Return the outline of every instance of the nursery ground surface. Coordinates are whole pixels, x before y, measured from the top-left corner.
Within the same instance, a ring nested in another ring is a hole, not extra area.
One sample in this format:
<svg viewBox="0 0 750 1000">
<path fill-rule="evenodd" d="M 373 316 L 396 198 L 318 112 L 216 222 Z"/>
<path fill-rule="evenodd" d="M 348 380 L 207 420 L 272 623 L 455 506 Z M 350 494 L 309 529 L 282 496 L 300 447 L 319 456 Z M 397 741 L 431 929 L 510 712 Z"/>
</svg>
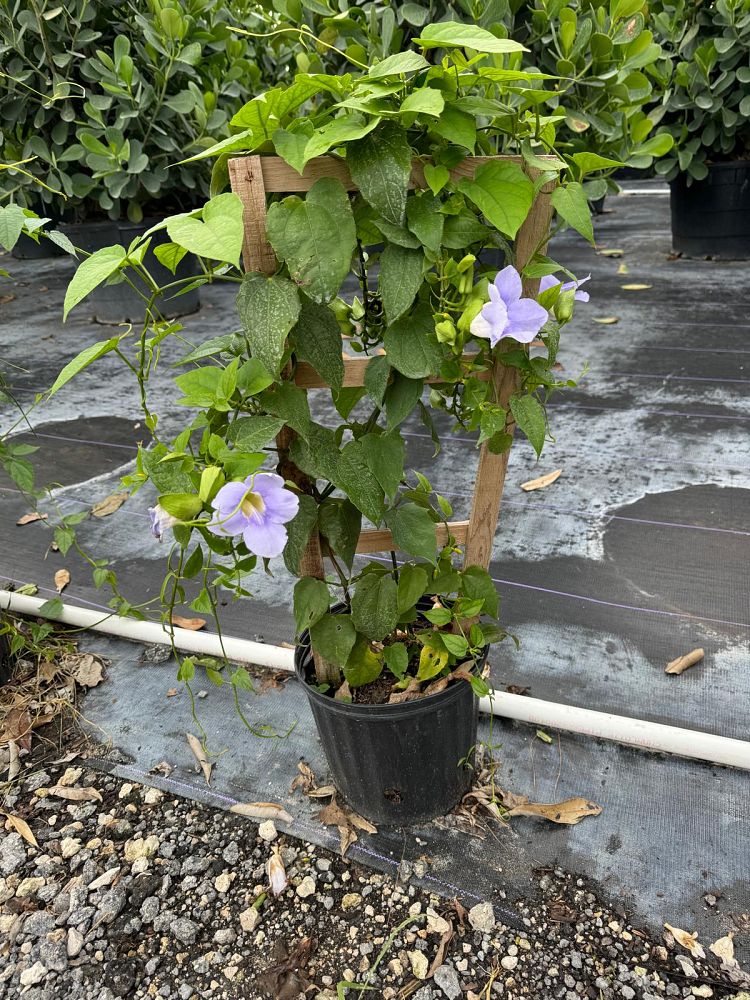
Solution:
<svg viewBox="0 0 750 1000">
<path fill-rule="evenodd" d="M 537 697 L 746 739 L 750 674 L 747 661 L 750 470 L 747 264 L 669 259 L 668 198 L 655 188 L 608 201 L 609 213 L 597 219 L 598 254 L 570 234 L 556 240 L 552 253 L 580 276 L 592 272 L 591 297 L 565 335 L 560 358 L 571 377 L 589 365 L 580 385 L 550 406 L 554 435 L 539 466 L 525 441 L 514 444 L 492 568 L 502 599 L 503 623 L 522 639 L 521 648 L 492 651 L 494 686 L 522 688 Z M 534 870 L 552 865 L 592 878 L 606 894 L 656 930 L 664 921 L 698 932 L 706 943 L 734 929 L 738 951 L 747 955 L 747 834 L 750 809 L 747 773 L 653 755 L 562 733 L 547 744 L 525 727 L 497 721 L 491 737 L 485 722 L 483 737 L 502 744 L 500 784 L 544 803 L 579 794 L 602 805 L 602 814 L 567 829 L 522 818 L 480 840 L 440 826 L 365 835 L 350 849 L 355 859 L 391 873 L 429 858 L 418 871 L 421 883 L 445 896 L 509 901 L 534 895 Z M 325 768 L 302 693 L 292 680 L 244 703 L 253 720 L 296 729 L 284 741 L 246 736 L 225 691 L 212 688 L 197 708 L 213 749 L 228 751 L 217 759 L 210 790 L 195 772 L 184 734 L 195 727 L 185 695 L 166 696 L 174 684 L 174 664 L 145 658 L 140 647 L 96 637 L 90 643 L 110 659 L 108 682 L 90 693 L 85 714 L 126 755 L 116 773 L 218 806 L 257 799 L 281 801 L 295 817 L 290 832 L 326 847 L 337 839 L 314 819 L 315 805 L 288 790 L 301 756 L 324 781 Z M 143 435 L 134 388 L 114 359 L 107 359 L 32 413 L 40 481 L 61 483 L 55 495 L 63 511 L 84 510 L 115 491 Z M 61 303 L 71 264 L 59 261 L 11 263 L 13 300 L 1 306 L 0 357 L 18 366 L 12 378 L 19 400 L 30 401 L 84 345 L 108 335 L 87 320 L 85 304 L 61 325 Z M 50 537 L 43 523 L 14 526 L 26 507 L 10 483 L 3 483 L 0 576 L 14 583 L 36 583 L 44 596 L 54 592 L 53 573 L 64 565 L 73 575 L 65 599 L 91 607 L 106 605 L 82 561 L 47 551 Z M 146 508 L 153 498 L 143 491 L 109 517 L 84 522 L 80 537 L 92 555 L 111 558 L 124 590 L 135 602 L 157 596 L 165 551 L 149 536 Z M 290 580 L 281 570 L 253 581 L 256 600 L 225 608 L 225 632 L 272 642 L 291 641 Z M 407 428 L 411 462 L 454 502 L 458 518 L 468 509 L 476 455 L 471 439 L 453 436 L 435 459 L 425 429 L 416 424 Z M 230 292 L 211 288 L 199 313 L 185 321 L 185 338 L 196 344 L 233 324 Z M 185 414 L 168 402 L 169 354 L 151 389 L 165 435 Z M 680 677 L 664 675 L 665 663 L 700 645 L 705 659 Z M 560 467 L 563 475 L 547 489 L 525 494 L 519 484 Z M 147 774 L 161 760 L 175 767 L 168 779 Z"/>
<path fill-rule="evenodd" d="M 0 840 L 0 999 L 73 1000 L 162 997 L 183 1000 L 296 1000 L 303 995 L 319 1000 L 334 1000 L 336 984 L 369 982 L 370 995 L 385 1000 L 487 1000 L 498 998 L 619 1000 L 737 996 L 715 956 L 696 960 L 667 936 L 654 940 L 631 920 L 623 903 L 607 901 L 589 880 L 552 867 L 533 874 L 533 898 L 513 902 L 497 886 L 491 891 L 495 903 L 451 900 L 411 882 L 407 870 L 395 878 L 340 857 L 312 840 L 279 833 L 271 821 L 257 827 L 246 818 L 102 772 L 101 748 L 87 744 L 74 729 L 50 725 L 39 731 L 5 807 L 27 822 L 26 839 L 14 831 Z M 286 885 L 275 898 L 267 893 L 267 865 L 274 854 L 285 868 Z"/>
</svg>

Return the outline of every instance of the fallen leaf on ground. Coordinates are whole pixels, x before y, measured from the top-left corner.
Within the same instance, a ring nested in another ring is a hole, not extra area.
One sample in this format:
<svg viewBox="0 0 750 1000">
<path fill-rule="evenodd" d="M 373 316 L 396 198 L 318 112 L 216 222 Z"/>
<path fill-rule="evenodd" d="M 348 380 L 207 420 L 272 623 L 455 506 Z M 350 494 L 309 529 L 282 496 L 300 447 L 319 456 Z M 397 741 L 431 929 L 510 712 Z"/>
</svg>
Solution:
<svg viewBox="0 0 750 1000">
<path fill-rule="evenodd" d="M 89 653 L 72 654 L 64 659 L 63 664 L 75 681 L 83 687 L 94 687 L 103 681 L 104 663 L 97 655 Z"/>
<path fill-rule="evenodd" d="M 604 316 L 602 317 L 592 317 L 594 322 L 603 325 L 611 325 L 615 324 L 619 322 L 619 317 L 613 316 Z"/>
<path fill-rule="evenodd" d="M 211 772 L 213 766 L 206 758 L 201 742 L 192 734 L 186 732 L 186 737 L 191 750 L 202 771 L 207 785 L 210 785 Z"/>
<path fill-rule="evenodd" d="M 521 484 L 520 488 L 527 492 L 547 487 L 559 479 L 562 473 L 563 469 L 556 469 L 556 470 L 534 479 L 525 482 Z"/>
<path fill-rule="evenodd" d="M 49 788 L 47 793 L 51 796 L 75 802 L 96 801 L 102 801 L 102 795 L 98 790 L 92 787 L 69 787 L 58 784 Z"/>
<path fill-rule="evenodd" d="M 730 931 L 727 935 L 717 940 L 709 945 L 709 950 L 723 962 L 729 964 L 735 962 L 733 941 L 734 933 Z"/>
<path fill-rule="evenodd" d="M 112 494 L 93 505 L 90 512 L 93 516 L 101 518 L 109 515 L 113 513 L 121 507 L 129 497 L 129 493 L 125 492 L 121 492 Z"/>
<path fill-rule="evenodd" d="M 4 812 L 3 814 L 7 820 L 20 835 L 25 840 L 31 845 L 38 848 L 38 843 L 27 822 L 20 817 Z"/>
<path fill-rule="evenodd" d="M 11 782 L 16 778 L 20 771 L 20 767 L 19 750 L 18 746 L 14 740 L 10 740 L 8 744 L 9 751 L 8 772 L 7 780 Z"/>
<path fill-rule="evenodd" d="M 16 588 L 16 593 L 27 596 L 35 596 L 38 592 L 38 586 L 32 583 L 28 583 Z"/>
<path fill-rule="evenodd" d="M 278 896 L 284 891 L 288 884 L 286 872 L 278 845 L 275 845 L 271 856 L 267 864 L 267 873 L 271 890 L 274 896 Z"/>
<path fill-rule="evenodd" d="M 171 698 L 177 696 L 179 693 L 179 689 L 175 688 L 170 688 L 166 693 L 166 698 Z"/>
<path fill-rule="evenodd" d="M 349 847 L 358 840 L 357 829 L 373 834 L 377 833 L 377 828 L 362 817 L 347 808 L 341 807 L 334 796 L 330 803 L 317 813 L 315 818 L 325 825 L 330 826 L 336 826 L 340 835 L 340 856 L 345 857 Z"/>
<path fill-rule="evenodd" d="M 256 985 L 264 994 L 277 1000 L 295 1000 L 310 989 L 311 981 L 305 971 L 315 946 L 313 939 L 306 937 L 297 942 L 290 952 L 283 940 L 277 939 L 273 951 L 273 964 L 256 979 Z"/>
<path fill-rule="evenodd" d="M 576 923 L 580 915 L 562 898 L 558 898 L 551 903 L 548 910 L 550 918 L 553 922 L 562 923 Z"/>
<path fill-rule="evenodd" d="M 288 824 L 293 823 L 293 817 L 281 806 L 275 803 L 269 802 L 253 802 L 249 803 L 238 803 L 230 807 L 230 812 L 253 818 L 278 820 Z"/>
<path fill-rule="evenodd" d="M 16 525 L 21 526 L 42 520 L 47 520 L 49 514 L 37 512 L 30 512 L 22 516 L 17 520 Z"/>
<path fill-rule="evenodd" d="M 682 929 L 673 926 L 665 922 L 664 926 L 672 935 L 677 943 L 695 957 L 700 959 L 705 958 L 705 952 L 702 946 L 697 939 L 697 932 L 689 933 Z"/>
<path fill-rule="evenodd" d="M 63 775 L 59 780 L 57 784 L 60 786 L 71 787 L 75 785 L 83 773 L 83 767 L 67 767 Z"/>
<path fill-rule="evenodd" d="M 598 255 L 615 258 L 622 257 L 624 254 L 624 250 L 617 248 L 605 248 L 597 251 Z"/>
<path fill-rule="evenodd" d="M 622 290 L 644 290 L 651 289 L 654 285 L 643 283 L 630 283 L 621 285 Z"/>
<path fill-rule="evenodd" d="M 438 946 L 436 954 L 432 962 L 429 967 L 426 978 L 428 979 L 432 978 L 437 970 L 443 963 L 447 947 L 454 935 L 454 929 L 452 923 L 448 921 L 449 928 L 442 933 Z"/>
<path fill-rule="evenodd" d="M 304 759 L 299 759 L 297 766 L 299 773 L 293 780 L 290 787 L 290 792 L 299 789 L 305 794 L 309 794 L 310 791 L 317 788 L 317 780 L 313 771 Z"/>
<path fill-rule="evenodd" d="M 628 274 L 629 270 L 628 266 L 623 261 L 618 267 L 617 273 L 621 275 Z"/>
<path fill-rule="evenodd" d="M 71 576 L 69 571 L 65 569 L 59 569 L 54 575 L 54 581 L 56 589 L 60 594 L 67 586 L 71 580 Z"/>
<path fill-rule="evenodd" d="M 169 776 L 173 770 L 173 766 L 165 761 L 162 761 L 150 768 L 149 773 L 156 774 L 160 774 L 164 776 Z"/>
<path fill-rule="evenodd" d="M 206 624 L 206 620 L 199 618 L 188 618 L 177 615 L 171 615 L 171 623 L 178 627 L 184 628 L 188 630 L 195 631 L 202 629 Z"/>
<path fill-rule="evenodd" d="M 0 732 L 0 744 L 4 744 L 12 740 L 21 748 L 26 750 L 30 749 L 32 724 L 28 711 L 22 707 L 16 706 L 8 711 L 3 722 L 3 726 Z"/>
<path fill-rule="evenodd" d="M 679 657 L 669 662 L 665 669 L 665 673 L 673 675 L 679 675 L 689 668 L 701 661 L 704 656 L 704 648 L 696 648 L 689 653 Z"/>
<path fill-rule="evenodd" d="M 580 797 L 571 798 L 558 803 L 545 804 L 539 803 L 531 803 L 527 797 L 507 792 L 500 792 L 500 797 L 510 816 L 527 816 L 543 818 L 562 825 L 574 825 L 587 816 L 596 816 L 602 812 L 602 807 Z"/>
<path fill-rule="evenodd" d="M 334 700 L 341 701 L 351 701 L 351 691 L 348 683 L 345 679 L 337 690 L 334 696 Z"/>
<path fill-rule="evenodd" d="M 553 739 L 545 731 L 541 729 L 536 729 L 536 737 L 543 742 L 547 744 L 553 744 Z"/>
<path fill-rule="evenodd" d="M 15 299 L 15 294 L 10 293 L 0 296 L 0 304 L 7 304 Z"/>
</svg>

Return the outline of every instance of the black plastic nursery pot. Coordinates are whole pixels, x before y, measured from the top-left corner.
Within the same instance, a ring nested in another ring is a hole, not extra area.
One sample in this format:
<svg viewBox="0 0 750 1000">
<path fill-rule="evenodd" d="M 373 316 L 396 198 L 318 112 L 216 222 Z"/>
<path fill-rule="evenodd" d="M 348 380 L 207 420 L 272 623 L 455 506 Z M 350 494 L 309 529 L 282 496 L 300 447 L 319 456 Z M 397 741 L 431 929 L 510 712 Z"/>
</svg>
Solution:
<svg viewBox="0 0 750 1000">
<path fill-rule="evenodd" d="M 95 321 L 104 324 L 115 324 L 123 322 L 141 323 L 145 315 L 145 303 L 136 291 L 124 280 L 116 283 L 100 285 L 86 298 Z M 158 219 L 147 219 L 137 225 L 126 221 L 103 221 L 64 225 L 60 227 L 76 246 L 90 253 L 107 246 L 121 244 L 127 247 L 133 240 L 142 235 L 156 223 Z M 191 277 L 200 273 L 195 256 L 188 254 L 181 260 L 174 275 L 158 261 L 150 251 L 161 244 L 169 242 L 169 236 L 162 230 L 153 234 L 147 259 L 148 269 L 158 286 L 164 286 L 180 279 Z M 177 296 L 178 287 L 157 298 L 155 304 L 164 316 L 173 318 L 195 312 L 200 306 L 200 289 L 196 288 Z M 146 291 L 145 283 L 142 290 Z"/>
<path fill-rule="evenodd" d="M 310 687 L 315 678 L 309 634 L 304 632 L 295 650 L 295 670 L 307 696 L 335 786 L 350 806 L 358 813 L 378 826 L 404 826 L 425 823 L 452 810 L 470 788 L 473 771 L 471 765 L 476 739 L 479 702 L 470 684 L 463 680 L 456 681 L 440 693 L 400 704 L 369 705 L 341 702 Z M 477 665 L 480 672 L 487 658 L 488 646 Z"/>
<path fill-rule="evenodd" d="M 43 260 L 63 256 L 66 252 L 50 240 L 40 236 L 38 242 L 26 233 L 22 232 L 19 237 L 11 252 L 13 258 L 21 260 Z"/>
<path fill-rule="evenodd" d="M 750 259 L 750 159 L 709 165 L 709 175 L 703 180 L 687 184 L 685 175 L 680 174 L 671 183 L 671 212 L 672 240 L 674 251 L 693 257 L 719 257 L 723 259 Z"/>
</svg>

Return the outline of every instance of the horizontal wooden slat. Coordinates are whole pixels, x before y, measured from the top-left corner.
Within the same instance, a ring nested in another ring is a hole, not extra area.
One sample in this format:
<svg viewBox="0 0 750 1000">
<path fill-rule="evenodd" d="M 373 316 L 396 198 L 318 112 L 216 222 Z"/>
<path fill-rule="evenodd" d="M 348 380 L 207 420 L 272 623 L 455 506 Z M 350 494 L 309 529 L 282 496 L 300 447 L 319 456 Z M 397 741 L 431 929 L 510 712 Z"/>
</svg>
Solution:
<svg viewBox="0 0 750 1000">
<path fill-rule="evenodd" d="M 398 550 L 398 546 L 394 545 L 392 533 L 385 529 L 367 529 L 361 532 L 357 546 L 357 552 L 361 554 Z M 469 523 L 467 520 L 457 522 L 450 522 L 446 528 L 445 524 L 436 525 L 437 543 L 442 546 L 446 544 L 450 535 L 460 544 L 466 540 Z"/>
<path fill-rule="evenodd" d="M 345 161 L 329 156 L 317 158 L 309 162 L 301 175 L 281 158 L 273 156 L 260 156 L 264 186 L 266 193 L 291 193 L 308 191 L 316 181 L 324 177 L 338 178 L 348 191 L 356 190 L 356 186 L 352 180 Z M 496 160 L 522 163 L 522 157 L 509 155 L 489 157 L 467 157 L 451 170 L 451 178 L 455 180 L 464 177 L 472 177 L 478 168 L 484 164 Z M 424 177 L 422 160 L 414 160 L 412 168 L 411 187 L 423 188 L 427 186 Z M 548 157 L 552 162 L 556 157 Z"/>
<path fill-rule="evenodd" d="M 363 357 L 355 358 L 345 357 L 344 362 L 344 375 L 343 386 L 348 387 L 362 386 L 364 382 L 364 377 L 367 366 L 375 358 L 371 357 Z M 297 385 L 304 389 L 327 388 L 328 384 L 315 370 L 308 362 L 298 362 L 296 367 L 294 380 Z M 426 384 L 435 384 L 445 381 L 438 376 L 430 376 L 424 380 Z M 489 370 L 476 375 L 478 379 L 488 380 L 491 376 Z M 476 356 L 469 353 L 463 354 L 463 360 L 468 362 Z"/>
</svg>

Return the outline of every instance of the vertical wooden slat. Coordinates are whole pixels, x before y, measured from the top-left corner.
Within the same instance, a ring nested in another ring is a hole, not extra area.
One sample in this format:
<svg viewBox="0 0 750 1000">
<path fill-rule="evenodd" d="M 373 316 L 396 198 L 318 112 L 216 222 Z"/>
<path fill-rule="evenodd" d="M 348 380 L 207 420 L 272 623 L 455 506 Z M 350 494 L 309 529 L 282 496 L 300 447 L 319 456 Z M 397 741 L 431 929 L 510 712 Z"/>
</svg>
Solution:
<svg viewBox="0 0 750 1000">
<path fill-rule="evenodd" d="M 499 455 L 491 453 L 485 442 L 481 447 L 465 551 L 464 566 L 477 565 L 488 570 L 491 558 L 494 538 L 499 518 L 502 495 L 507 471 L 510 449 Z M 538 249 L 544 249 L 552 215 L 551 189 L 548 185 L 538 193 L 527 218 L 517 234 L 516 247 L 516 266 L 520 272 Z M 509 400 L 518 387 L 519 381 L 518 370 L 496 362 L 493 376 L 494 400 L 507 409 Z M 539 279 L 523 278 L 523 295 L 533 297 L 538 293 Z M 515 425 L 511 423 L 508 429 L 512 435 Z"/>
<path fill-rule="evenodd" d="M 270 275 L 277 270 L 277 262 L 272 248 L 268 242 L 266 234 L 266 191 L 263 178 L 262 158 L 258 155 L 230 159 L 228 163 L 229 176 L 232 189 L 240 198 L 243 204 L 244 214 L 243 264 L 246 272 L 260 272 Z"/>
</svg>

